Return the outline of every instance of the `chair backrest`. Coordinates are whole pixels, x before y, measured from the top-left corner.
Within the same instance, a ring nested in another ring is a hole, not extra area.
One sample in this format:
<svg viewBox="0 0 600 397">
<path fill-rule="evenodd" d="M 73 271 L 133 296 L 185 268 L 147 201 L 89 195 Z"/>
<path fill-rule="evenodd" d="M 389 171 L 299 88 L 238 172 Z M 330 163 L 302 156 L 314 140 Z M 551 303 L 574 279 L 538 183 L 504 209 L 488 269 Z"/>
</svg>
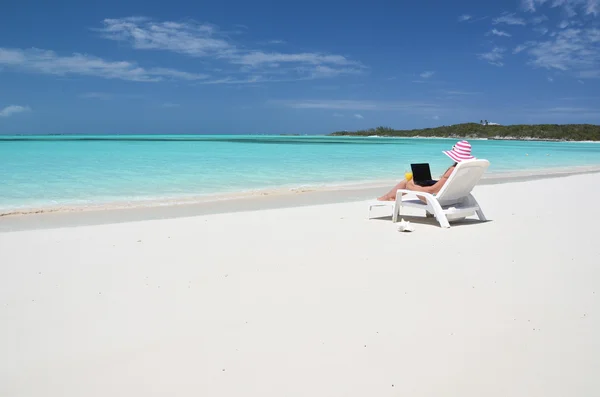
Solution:
<svg viewBox="0 0 600 397">
<path fill-rule="evenodd" d="M 436 197 L 441 205 L 455 203 L 468 196 L 486 171 L 490 164 L 489 160 L 479 159 L 460 161 Z"/>
</svg>

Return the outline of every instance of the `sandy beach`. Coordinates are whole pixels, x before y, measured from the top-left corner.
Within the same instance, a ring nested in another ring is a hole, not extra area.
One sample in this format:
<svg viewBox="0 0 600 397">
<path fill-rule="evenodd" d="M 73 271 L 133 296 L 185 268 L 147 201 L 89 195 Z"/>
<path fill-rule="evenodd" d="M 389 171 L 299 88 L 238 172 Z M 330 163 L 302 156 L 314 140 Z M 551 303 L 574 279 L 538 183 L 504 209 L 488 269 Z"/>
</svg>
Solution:
<svg viewBox="0 0 600 397">
<path fill-rule="evenodd" d="M 368 220 L 365 200 L 140 221 L 0 232 L 0 397 L 49 396 L 405 396 L 600 396 L 600 246 L 594 241 L 600 213 L 600 173 L 478 186 L 474 192 L 489 220 L 486 224 L 471 219 L 446 230 L 419 216 L 403 216 L 417 228 L 413 233 L 398 233 L 385 208 L 375 209 L 382 218 Z"/>
</svg>

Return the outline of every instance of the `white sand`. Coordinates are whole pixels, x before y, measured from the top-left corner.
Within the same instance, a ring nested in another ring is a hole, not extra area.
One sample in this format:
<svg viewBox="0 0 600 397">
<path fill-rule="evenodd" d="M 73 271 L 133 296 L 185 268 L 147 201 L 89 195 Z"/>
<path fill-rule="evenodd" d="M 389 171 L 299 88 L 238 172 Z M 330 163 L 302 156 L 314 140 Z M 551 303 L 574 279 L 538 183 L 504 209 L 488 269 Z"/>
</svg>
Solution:
<svg viewBox="0 0 600 397">
<path fill-rule="evenodd" d="M 491 222 L 465 224 L 445 230 L 428 223 L 417 223 L 414 234 L 401 234 L 389 220 L 366 220 L 367 210 L 362 202 L 94 226 L 0 233 L 0 396 L 145 396 L 528 396 L 600 396 L 600 248 L 597 225 L 600 220 L 600 174 L 507 184 L 477 187 L 476 195 Z M 586 193 L 590 200 L 577 199 Z"/>
</svg>

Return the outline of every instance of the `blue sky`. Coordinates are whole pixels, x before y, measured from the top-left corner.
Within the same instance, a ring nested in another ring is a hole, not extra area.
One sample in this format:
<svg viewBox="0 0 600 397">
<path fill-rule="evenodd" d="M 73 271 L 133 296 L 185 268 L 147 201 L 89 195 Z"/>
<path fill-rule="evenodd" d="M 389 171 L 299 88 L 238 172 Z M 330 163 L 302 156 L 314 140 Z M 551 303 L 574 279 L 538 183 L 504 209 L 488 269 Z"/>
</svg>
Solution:
<svg viewBox="0 0 600 397">
<path fill-rule="evenodd" d="M 485 119 L 503 124 L 528 123 L 600 123 L 600 0 L 423 1 L 417 2 L 379 1 L 219 1 L 104 1 L 82 6 L 80 1 L 22 1 L 5 4 L 0 15 L 0 133 L 298 133 L 319 134 L 387 125 L 396 128 L 423 128 Z"/>
</svg>

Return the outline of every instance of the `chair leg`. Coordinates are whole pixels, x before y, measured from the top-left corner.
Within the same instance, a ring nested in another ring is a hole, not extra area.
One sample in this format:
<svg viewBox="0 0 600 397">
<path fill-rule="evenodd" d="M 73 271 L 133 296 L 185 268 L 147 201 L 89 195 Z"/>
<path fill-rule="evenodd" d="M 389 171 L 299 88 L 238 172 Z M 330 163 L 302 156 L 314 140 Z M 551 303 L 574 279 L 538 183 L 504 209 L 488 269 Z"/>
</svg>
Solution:
<svg viewBox="0 0 600 397">
<path fill-rule="evenodd" d="M 440 225 L 440 227 L 445 228 L 450 228 L 450 225 L 448 220 L 446 216 L 443 213 L 435 219 L 439 220 L 438 221 Z"/>
<path fill-rule="evenodd" d="M 480 221 L 488 221 L 480 207 L 476 212 L 478 217 Z"/>
<path fill-rule="evenodd" d="M 428 203 L 432 209 L 437 220 L 442 228 L 450 228 L 450 225 L 446 215 L 445 215 L 441 206 L 437 200 L 433 200 Z"/>
<path fill-rule="evenodd" d="M 398 217 L 400 214 L 401 209 L 402 205 L 401 204 L 401 199 L 400 201 L 396 200 L 396 202 L 393 208 L 393 214 L 392 219 L 393 223 L 397 223 Z"/>
<path fill-rule="evenodd" d="M 476 207 L 477 208 L 476 213 L 480 221 L 487 221 L 487 220 L 482 210 L 474 196 L 471 194 L 470 193 L 468 200 L 469 200 L 469 204 Z"/>
</svg>

